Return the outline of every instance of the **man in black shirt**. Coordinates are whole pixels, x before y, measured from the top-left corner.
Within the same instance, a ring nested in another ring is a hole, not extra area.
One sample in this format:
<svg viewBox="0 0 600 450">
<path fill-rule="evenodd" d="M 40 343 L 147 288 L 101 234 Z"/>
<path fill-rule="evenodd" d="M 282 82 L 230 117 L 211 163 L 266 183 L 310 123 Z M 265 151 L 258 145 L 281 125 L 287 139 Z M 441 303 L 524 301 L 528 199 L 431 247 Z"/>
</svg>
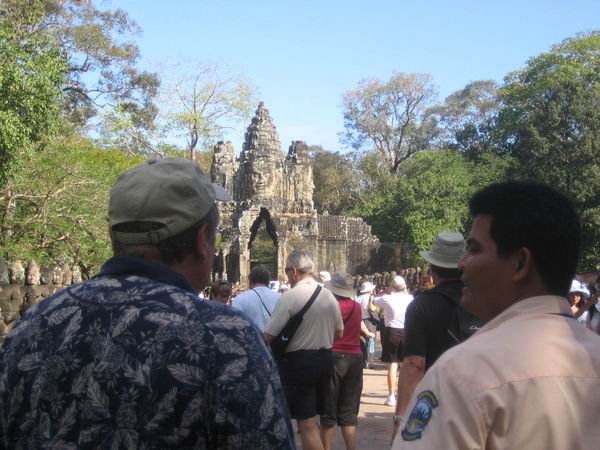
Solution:
<svg viewBox="0 0 600 450">
<path fill-rule="evenodd" d="M 458 262 L 465 251 L 465 243 L 463 235 L 457 232 L 442 232 L 437 235 L 430 251 L 419 251 L 420 255 L 431 264 L 432 277 L 436 287 L 420 294 L 407 308 L 405 322 L 404 360 L 399 373 L 397 407 L 393 417 L 394 425 L 392 440 L 397 431 L 399 424 L 414 390 L 423 377 L 425 373 L 443 352 L 460 342 L 461 338 L 455 324 L 464 283 L 460 280 L 461 274 L 457 267 Z"/>
</svg>

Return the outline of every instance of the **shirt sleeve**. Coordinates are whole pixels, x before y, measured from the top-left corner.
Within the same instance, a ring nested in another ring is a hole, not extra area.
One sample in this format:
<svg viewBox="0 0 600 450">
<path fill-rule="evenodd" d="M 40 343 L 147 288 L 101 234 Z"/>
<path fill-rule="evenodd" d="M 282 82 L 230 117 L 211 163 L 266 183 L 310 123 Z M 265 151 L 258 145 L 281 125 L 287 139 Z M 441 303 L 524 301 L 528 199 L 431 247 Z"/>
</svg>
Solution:
<svg viewBox="0 0 600 450">
<path fill-rule="evenodd" d="M 272 314 L 270 318 L 265 326 L 264 332 L 272 336 L 277 336 L 291 317 L 290 302 L 289 298 L 284 293 L 279 299 L 276 304 Z"/>
<path fill-rule="evenodd" d="M 486 437 L 483 414 L 468 387 L 468 379 L 464 375 L 459 375 L 453 369 L 451 362 L 446 358 L 441 365 L 439 360 L 426 374 L 415 390 L 409 404 L 407 415 L 404 419 L 393 443 L 392 450 L 428 450 L 435 449 L 456 450 L 473 449 L 471 450 L 485 449 Z"/>
<path fill-rule="evenodd" d="M 386 304 L 385 298 L 382 296 L 380 297 L 378 297 L 374 298 L 373 302 L 375 306 L 382 307 Z"/>
</svg>

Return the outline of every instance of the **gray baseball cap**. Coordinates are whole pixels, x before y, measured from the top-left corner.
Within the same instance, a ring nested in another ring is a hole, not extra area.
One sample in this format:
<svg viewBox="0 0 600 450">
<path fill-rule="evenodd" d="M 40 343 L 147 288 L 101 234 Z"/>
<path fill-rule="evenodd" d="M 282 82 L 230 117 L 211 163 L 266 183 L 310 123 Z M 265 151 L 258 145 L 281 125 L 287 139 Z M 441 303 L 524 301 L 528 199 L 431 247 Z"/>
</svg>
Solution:
<svg viewBox="0 0 600 450">
<path fill-rule="evenodd" d="M 129 222 L 154 222 L 162 224 L 161 228 L 149 232 L 131 233 L 113 231 L 114 239 L 119 242 L 129 244 L 157 243 L 180 233 L 197 223 L 207 215 L 215 201 L 229 201 L 230 197 L 223 187 L 211 182 L 195 162 L 181 158 L 150 159 L 122 173 L 111 189 L 109 204 L 109 224 L 111 228 L 116 225 Z"/>
</svg>

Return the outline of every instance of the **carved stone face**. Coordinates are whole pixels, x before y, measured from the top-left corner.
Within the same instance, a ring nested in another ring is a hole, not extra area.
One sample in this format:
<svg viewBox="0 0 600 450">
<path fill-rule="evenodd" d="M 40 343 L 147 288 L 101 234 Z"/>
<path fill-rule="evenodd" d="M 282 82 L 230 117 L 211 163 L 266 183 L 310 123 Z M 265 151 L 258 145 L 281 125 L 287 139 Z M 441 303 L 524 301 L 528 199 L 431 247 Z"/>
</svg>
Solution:
<svg viewBox="0 0 600 450">
<path fill-rule="evenodd" d="M 269 194 L 274 188 L 274 178 L 272 170 L 261 170 L 261 167 L 253 166 L 248 174 L 248 192 L 250 196 L 261 196 Z"/>
</svg>

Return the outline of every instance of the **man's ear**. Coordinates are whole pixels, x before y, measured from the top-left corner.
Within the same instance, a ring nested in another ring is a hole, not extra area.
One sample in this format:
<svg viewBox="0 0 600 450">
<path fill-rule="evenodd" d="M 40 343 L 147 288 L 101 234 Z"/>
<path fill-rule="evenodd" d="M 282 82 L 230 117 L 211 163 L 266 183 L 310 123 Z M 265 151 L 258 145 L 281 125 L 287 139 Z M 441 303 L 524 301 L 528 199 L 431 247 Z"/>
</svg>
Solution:
<svg viewBox="0 0 600 450">
<path fill-rule="evenodd" d="M 212 251 L 212 245 L 210 245 L 209 226 L 206 222 L 199 227 L 197 235 L 196 246 L 196 252 L 199 257 L 204 260 L 208 257 L 208 253 Z"/>
<path fill-rule="evenodd" d="M 516 251 L 513 256 L 515 259 L 515 272 L 513 278 L 514 281 L 521 281 L 527 277 L 531 272 L 534 264 L 531 252 L 528 248 L 523 247 Z"/>
</svg>

